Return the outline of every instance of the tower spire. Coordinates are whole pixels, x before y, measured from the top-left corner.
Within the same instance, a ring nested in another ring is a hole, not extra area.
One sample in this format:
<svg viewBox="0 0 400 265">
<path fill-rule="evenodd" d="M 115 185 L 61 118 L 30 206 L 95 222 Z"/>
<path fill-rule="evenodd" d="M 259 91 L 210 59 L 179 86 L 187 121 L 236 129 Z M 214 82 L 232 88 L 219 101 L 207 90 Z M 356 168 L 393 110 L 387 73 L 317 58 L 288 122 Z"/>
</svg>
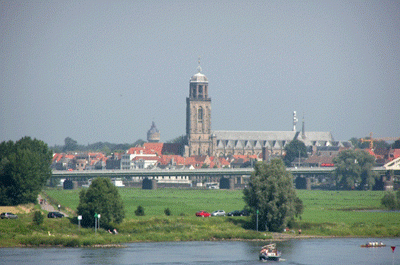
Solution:
<svg viewBox="0 0 400 265">
<path fill-rule="evenodd" d="M 200 65 L 200 61 L 201 57 L 199 55 L 198 60 L 198 65 L 197 69 L 198 73 L 201 73 L 202 69 Z"/>
<path fill-rule="evenodd" d="M 303 111 L 302 125 L 302 138 L 305 139 L 306 138 L 305 133 L 305 124 L 304 117 L 304 113 Z"/>
<path fill-rule="evenodd" d="M 296 111 L 294 111 L 293 114 L 293 131 L 296 131 L 296 125 L 298 121 L 296 113 Z"/>
</svg>

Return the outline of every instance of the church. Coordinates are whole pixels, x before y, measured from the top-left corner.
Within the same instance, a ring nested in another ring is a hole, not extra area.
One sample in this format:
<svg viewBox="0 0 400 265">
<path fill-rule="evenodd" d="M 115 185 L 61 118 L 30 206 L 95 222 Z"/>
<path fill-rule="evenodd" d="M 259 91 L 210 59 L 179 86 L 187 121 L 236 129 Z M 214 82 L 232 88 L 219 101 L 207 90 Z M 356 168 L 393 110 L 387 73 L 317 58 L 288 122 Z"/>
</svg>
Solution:
<svg viewBox="0 0 400 265">
<path fill-rule="evenodd" d="M 218 156 L 241 155 L 256 155 L 259 157 L 282 155 L 285 146 L 294 139 L 302 140 L 309 149 L 314 149 L 318 146 L 339 146 L 341 143 L 334 140 L 331 132 L 309 132 L 305 131 L 304 118 L 301 131 L 296 131 L 294 126 L 293 131 L 213 131 L 211 128 L 211 99 L 209 96 L 209 83 L 208 79 L 203 73 L 199 63 L 197 69 L 197 73 L 190 78 L 189 87 L 189 95 L 186 99 L 186 144 L 183 151 L 185 157 L 194 156 Z"/>
</svg>

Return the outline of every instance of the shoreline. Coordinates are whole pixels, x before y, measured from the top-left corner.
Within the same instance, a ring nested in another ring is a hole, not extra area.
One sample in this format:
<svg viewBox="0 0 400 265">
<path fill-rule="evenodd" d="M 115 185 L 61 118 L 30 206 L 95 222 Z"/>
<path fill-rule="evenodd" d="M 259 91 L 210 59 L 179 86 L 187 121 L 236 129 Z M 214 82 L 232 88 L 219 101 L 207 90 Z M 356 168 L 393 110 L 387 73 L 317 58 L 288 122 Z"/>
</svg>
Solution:
<svg viewBox="0 0 400 265">
<path fill-rule="evenodd" d="M 127 248 L 126 244 L 143 243 L 169 242 L 178 242 L 211 241 L 247 241 L 260 242 L 264 241 L 275 242 L 281 242 L 290 240 L 319 239 L 342 238 L 368 238 L 368 236 L 332 236 L 312 235 L 286 234 L 274 232 L 272 234 L 272 238 L 258 239 L 247 239 L 237 238 L 223 239 L 211 238 L 207 240 L 192 240 L 182 241 L 178 240 L 174 241 L 151 241 L 147 240 L 139 241 L 133 241 L 127 242 L 98 244 L 81 246 L 74 246 L 52 245 L 47 245 L 43 244 L 39 245 L 24 245 L 20 244 L 13 246 L 4 247 L 0 247 L 1 248 Z M 385 236 L 384 238 L 400 238 L 398 237 L 391 237 Z M 379 237 L 372 237 L 375 238 L 381 238 Z"/>
</svg>

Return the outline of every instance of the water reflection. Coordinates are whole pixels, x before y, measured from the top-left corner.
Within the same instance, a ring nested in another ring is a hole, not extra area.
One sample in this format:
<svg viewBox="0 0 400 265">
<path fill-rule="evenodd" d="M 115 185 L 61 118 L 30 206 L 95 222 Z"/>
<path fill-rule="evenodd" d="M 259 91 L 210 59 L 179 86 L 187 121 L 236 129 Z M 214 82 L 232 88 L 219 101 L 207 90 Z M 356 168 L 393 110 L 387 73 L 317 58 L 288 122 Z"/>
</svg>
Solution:
<svg viewBox="0 0 400 265">
<path fill-rule="evenodd" d="M 24 265 L 39 264 L 109 264 L 113 265 L 136 264 L 193 264 L 197 265 L 208 264 L 262 264 L 258 259 L 258 254 L 260 247 L 271 242 L 228 242 L 174 242 L 152 243 L 137 243 L 127 244 L 127 248 L 8 248 L 0 249 L 1 264 L 11 265 L 20 264 Z M 282 242 L 277 242 L 277 248 L 282 251 L 282 257 L 286 260 L 281 264 L 316 264 L 320 265 L 331 264 L 400 264 L 400 239 L 394 238 L 377 239 L 339 238 L 337 239 L 321 239 L 293 240 Z M 360 245 L 370 241 L 383 241 L 389 247 L 375 248 L 361 248 Z M 390 248 L 391 244 L 399 247 L 393 255 Z"/>
</svg>

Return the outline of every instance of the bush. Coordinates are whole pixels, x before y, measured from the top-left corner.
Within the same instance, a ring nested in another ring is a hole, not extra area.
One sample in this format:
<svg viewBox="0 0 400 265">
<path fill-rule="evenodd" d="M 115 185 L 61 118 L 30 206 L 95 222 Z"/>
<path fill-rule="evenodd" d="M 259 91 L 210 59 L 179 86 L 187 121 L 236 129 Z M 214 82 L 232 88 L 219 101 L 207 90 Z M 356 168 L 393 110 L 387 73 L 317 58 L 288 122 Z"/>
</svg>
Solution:
<svg viewBox="0 0 400 265">
<path fill-rule="evenodd" d="M 44 219 L 44 218 L 43 214 L 39 211 L 35 211 L 34 213 L 33 220 L 34 224 L 39 225 L 41 225 L 43 223 Z"/>
<path fill-rule="evenodd" d="M 396 194 L 393 192 L 387 192 L 381 200 L 381 204 L 386 208 L 390 210 L 393 210 L 398 209 L 399 205 L 398 202 L 398 198 L 396 198 Z"/>
<path fill-rule="evenodd" d="M 171 212 L 169 208 L 166 208 L 164 211 L 164 212 L 166 216 L 170 216 L 171 214 Z"/>
<path fill-rule="evenodd" d="M 144 216 L 145 215 L 144 210 L 145 209 L 141 206 L 138 206 L 136 211 L 135 209 L 135 215 L 138 216 Z"/>
</svg>

